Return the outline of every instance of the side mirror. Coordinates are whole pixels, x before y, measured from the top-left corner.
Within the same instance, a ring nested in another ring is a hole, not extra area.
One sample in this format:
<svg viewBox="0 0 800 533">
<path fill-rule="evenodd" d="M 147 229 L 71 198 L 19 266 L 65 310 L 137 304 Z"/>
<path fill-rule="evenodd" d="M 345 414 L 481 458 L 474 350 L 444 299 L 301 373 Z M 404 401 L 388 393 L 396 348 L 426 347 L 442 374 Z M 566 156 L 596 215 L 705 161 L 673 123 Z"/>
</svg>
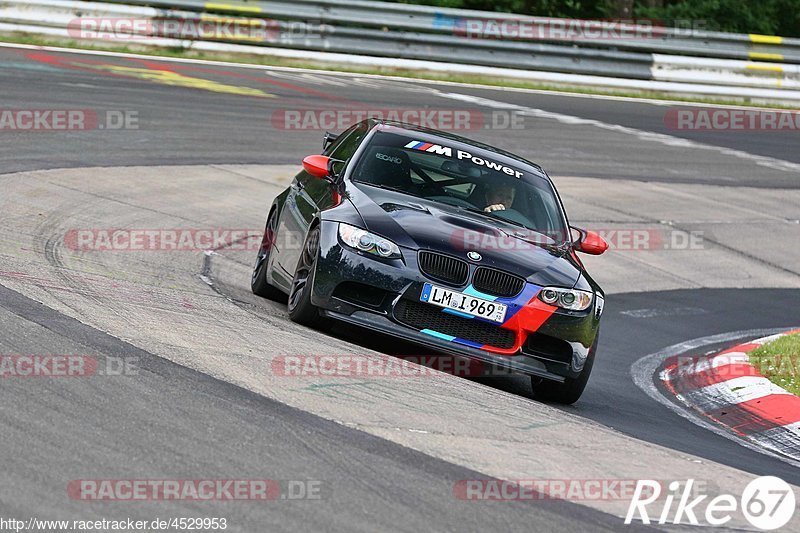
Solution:
<svg viewBox="0 0 800 533">
<path fill-rule="evenodd" d="M 319 155 L 310 155 L 303 159 L 303 167 L 306 172 L 315 177 L 323 179 L 327 178 L 330 174 L 329 169 L 329 165 L 330 157 Z"/>
<path fill-rule="evenodd" d="M 591 255 L 602 255 L 608 248 L 608 244 L 598 233 L 578 228 L 571 228 L 579 233 L 579 238 L 573 242 L 575 250 Z"/>
<path fill-rule="evenodd" d="M 339 136 L 340 135 L 329 132 L 326 131 L 323 138 L 323 150 L 327 149 L 328 146 L 339 138 Z"/>
</svg>

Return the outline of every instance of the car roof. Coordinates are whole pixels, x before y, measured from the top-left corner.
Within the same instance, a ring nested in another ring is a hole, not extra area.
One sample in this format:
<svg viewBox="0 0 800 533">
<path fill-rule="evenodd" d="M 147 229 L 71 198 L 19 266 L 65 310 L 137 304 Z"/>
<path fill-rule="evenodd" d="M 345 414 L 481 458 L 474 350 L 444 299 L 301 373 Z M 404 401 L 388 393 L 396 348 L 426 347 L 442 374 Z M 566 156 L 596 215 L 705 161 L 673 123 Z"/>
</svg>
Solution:
<svg viewBox="0 0 800 533">
<path fill-rule="evenodd" d="M 402 122 L 396 121 L 376 119 L 367 119 L 370 128 L 382 131 L 400 132 L 410 134 L 415 132 L 422 133 L 426 135 L 472 147 L 487 151 L 517 163 L 521 163 L 528 167 L 533 174 L 545 179 L 549 180 L 549 177 L 541 166 L 512 153 L 481 142 L 447 132 L 442 131 Z"/>
</svg>

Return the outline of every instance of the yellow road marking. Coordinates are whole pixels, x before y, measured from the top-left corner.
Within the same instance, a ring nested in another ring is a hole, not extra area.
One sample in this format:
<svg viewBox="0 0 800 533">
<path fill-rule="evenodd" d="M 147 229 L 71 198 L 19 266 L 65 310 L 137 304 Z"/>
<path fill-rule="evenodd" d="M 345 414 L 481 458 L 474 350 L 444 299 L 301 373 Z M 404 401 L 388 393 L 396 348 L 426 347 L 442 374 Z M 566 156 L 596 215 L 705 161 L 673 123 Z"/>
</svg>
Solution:
<svg viewBox="0 0 800 533">
<path fill-rule="evenodd" d="M 233 11 L 243 12 L 250 13 L 261 13 L 262 9 L 257 6 L 249 6 L 229 4 L 217 3 L 205 3 L 205 10 Z"/>
<path fill-rule="evenodd" d="M 203 13 L 201 16 L 201 20 L 211 22 L 226 24 L 231 23 L 241 25 L 258 26 L 262 26 L 266 24 L 263 19 L 257 19 L 241 17 L 227 17 L 207 14 Z"/>
<path fill-rule="evenodd" d="M 137 68 L 114 65 L 85 65 L 89 68 L 109 71 L 113 73 L 148 80 L 167 85 L 205 90 L 219 93 L 271 98 L 276 96 L 254 88 L 237 86 L 219 83 L 211 80 L 191 77 L 165 70 L 154 70 L 143 68 Z"/>
<path fill-rule="evenodd" d="M 784 71 L 783 67 L 779 65 L 757 64 L 754 63 L 746 65 L 746 68 L 750 70 L 766 71 L 771 72 L 783 73 Z"/>
<path fill-rule="evenodd" d="M 784 61 L 784 57 L 782 54 L 764 53 L 754 52 L 750 52 L 748 57 L 752 60 L 774 61 L 778 61 L 780 62 Z"/>
</svg>

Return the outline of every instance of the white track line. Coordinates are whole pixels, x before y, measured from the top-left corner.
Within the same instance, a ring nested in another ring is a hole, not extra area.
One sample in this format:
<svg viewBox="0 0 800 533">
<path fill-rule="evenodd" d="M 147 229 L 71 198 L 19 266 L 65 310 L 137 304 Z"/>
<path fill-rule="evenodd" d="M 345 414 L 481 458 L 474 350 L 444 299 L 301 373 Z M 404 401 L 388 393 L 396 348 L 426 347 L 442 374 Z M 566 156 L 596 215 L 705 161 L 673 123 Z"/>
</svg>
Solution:
<svg viewBox="0 0 800 533">
<path fill-rule="evenodd" d="M 675 136 L 647 131 L 604 122 L 597 120 L 543 110 L 465 94 L 436 92 L 442 97 L 497 109 L 513 110 L 525 115 L 537 118 L 551 119 L 567 125 L 577 125 L 594 127 L 608 131 L 633 136 L 640 140 L 659 143 L 666 146 L 699 149 L 713 151 L 723 155 L 734 157 L 776 170 L 798 174 L 800 170 L 800 164 L 765 156 L 761 156 L 738 150 L 705 144 Z"/>
</svg>

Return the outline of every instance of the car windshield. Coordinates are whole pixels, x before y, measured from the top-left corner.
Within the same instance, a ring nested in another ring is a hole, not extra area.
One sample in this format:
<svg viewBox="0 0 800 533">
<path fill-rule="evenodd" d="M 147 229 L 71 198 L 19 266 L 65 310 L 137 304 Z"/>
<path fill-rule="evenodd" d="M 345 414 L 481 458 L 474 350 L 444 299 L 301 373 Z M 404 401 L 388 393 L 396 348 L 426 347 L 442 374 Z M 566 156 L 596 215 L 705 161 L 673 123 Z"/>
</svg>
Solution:
<svg viewBox="0 0 800 533">
<path fill-rule="evenodd" d="M 465 210 L 535 232 L 537 241 L 546 244 L 562 244 L 567 236 L 561 209 L 550 181 L 534 174 L 521 162 L 515 167 L 499 154 L 477 148 L 467 147 L 463 149 L 427 142 L 421 138 L 387 132 L 377 132 L 370 140 L 351 176 L 352 181 L 392 190 Z"/>
</svg>

